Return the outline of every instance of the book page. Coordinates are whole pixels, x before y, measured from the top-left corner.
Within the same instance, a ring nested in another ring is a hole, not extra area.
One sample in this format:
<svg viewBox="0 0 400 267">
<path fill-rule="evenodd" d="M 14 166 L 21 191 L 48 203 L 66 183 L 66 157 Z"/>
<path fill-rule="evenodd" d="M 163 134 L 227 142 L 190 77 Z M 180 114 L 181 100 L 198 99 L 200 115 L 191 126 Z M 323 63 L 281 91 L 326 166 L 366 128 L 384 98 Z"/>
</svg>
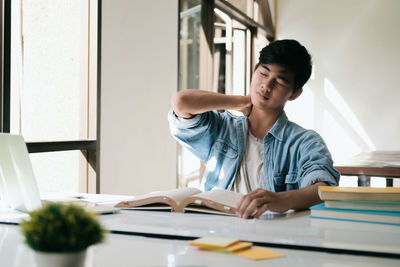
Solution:
<svg viewBox="0 0 400 267">
<path fill-rule="evenodd" d="M 170 205 L 175 211 L 182 200 L 190 196 L 201 192 L 201 190 L 194 188 L 180 188 L 182 189 L 177 189 L 165 191 L 157 191 L 135 197 L 132 201 L 123 201 L 116 205 L 116 207 L 126 208 L 133 207 L 140 207 L 146 208 L 145 205 L 153 204 L 158 203 L 162 203 L 166 205 Z"/>
<path fill-rule="evenodd" d="M 202 191 L 196 188 L 192 188 L 188 187 L 190 188 L 181 188 L 167 191 L 161 192 L 159 192 L 163 194 L 161 195 L 168 197 L 172 199 L 179 205 L 179 203 L 183 200 L 188 197 L 202 192 Z"/>
<path fill-rule="evenodd" d="M 234 213 L 229 213 L 226 211 L 219 211 L 206 206 L 201 206 L 190 204 L 185 207 L 184 208 L 184 212 L 187 213 L 193 212 L 196 213 L 201 213 L 212 214 L 228 216 L 236 216 L 236 214 Z"/>
<path fill-rule="evenodd" d="M 197 194 L 193 197 L 198 197 L 202 199 L 208 199 L 226 206 L 231 207 L 235 207 L 236 209 L 236 204 L 240 202 L 240 201 L 243 196 L 244 195 L 236 192 L 225 190 L 216 189 L 211 191 L 205 192 L 199 193 L 201 194 Z"/>
<path fill-rule="evenodd" d="M 211 210 L 217 211 L 229 214 L 236 214 L 236 206 L 239 202 L 243 195 L 239 193 L 226 190 L 211 190 L 213 191 L 203 192 L 195 195 L 188 198 L 181 203 L 180 210 L 186 210 L 206 212 L 208 208 L 212 214 L 216 212 L 211 212 Z"/>
</svg>

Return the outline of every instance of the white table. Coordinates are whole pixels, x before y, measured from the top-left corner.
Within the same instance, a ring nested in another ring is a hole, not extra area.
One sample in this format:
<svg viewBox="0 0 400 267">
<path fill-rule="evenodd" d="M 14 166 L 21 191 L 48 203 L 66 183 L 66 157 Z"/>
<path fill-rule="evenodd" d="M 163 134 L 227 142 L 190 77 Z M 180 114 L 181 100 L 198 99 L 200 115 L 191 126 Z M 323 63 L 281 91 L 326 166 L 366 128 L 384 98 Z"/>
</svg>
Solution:
<svg viewBox="0 0 400 267">
<path fill-rule="evenodd" d="M 99 216 L 103 225 L 113 233 L 120 234 L 152 237 L 157 238 L 187 240 L 204 236 L 221 236 L 237 238 L 243 241 L 250 241 L 261 246 L 296 249 L 306 251 L 314 251 L 394 257 L 400 257 L 400 226 L 382 226 L 377 224 L 353 223 L 351 228 L 347 227 L 340 227 L 340 223 L 333 221 L 328 221 L 328 226 L 317 227 L 309 217 L 309 211 L 297 212 L 285 215 L 269 215 L 259 219 L 253 219 L 247 220 L 236 217 L 193 213 L 181 213 L 154 211 L 122 210 L 117 214 Z M 23 218 L 27 218 L 26 214 L 4 208 L 0 207 L 0 223 L 17 224 Z M 115 196 L 88 195 L 87 197 L 96 201 L 111 204 L 115 201 Z"/>
<path fill-rule="evenodd" d="M 105 227 L 113 232 L 138 235 L 143 234 L 147 236 L 169 238 L 180 237 L 181 239 L 208 236 L 218 236 L 231 237 L 246 241 L 255 242 L 260 245 L 319 251 L 368 254 L 373 253 L 394 254 L 400 257 L 400 226 L 382 226 L 377 224 L 355 223 L 349 228 L 336 227 L 338 223 L 330 221 L 331 225 L 320 227 L 312 226 L 312 221 L 309 217 L 309 211 L 298 212 L 280 217 L 273 216 L 247 220 L 236 217 L 193 213 L 179 213 L 155 211 L 137 211 L 123 210 L 118 214 L 101 216 L 101 220 Z"/>
<path fill-rule="evenodd" d="M 227 254 L 213 252 L 201 251 L 193 247 L 188 246 L 188 241 L 173 240 L 124 235 L 108 234 L 105 243 L 91 247 L 88 252 L 85 267 L 133 266 L 155 266 L 181 267 L 185 266 L 202 267 L 208 266 L 212 267 L 229 266 L 269 266 L 273 267 L 290 266 L 382 266 L 399 266 L 399 260 L 384 258 L 315 252 L 274 248 L 266 248 L 271 250 L 285 254 L 285 258 L 280 258 L 268 260 L 254 261 Z M 23 238 L 19 231 L 19 226 L 4 225 L 0 225 L 0 267 L 37 267 L 34 258 L 34 252 L 23 243 Z"/>
</svg>

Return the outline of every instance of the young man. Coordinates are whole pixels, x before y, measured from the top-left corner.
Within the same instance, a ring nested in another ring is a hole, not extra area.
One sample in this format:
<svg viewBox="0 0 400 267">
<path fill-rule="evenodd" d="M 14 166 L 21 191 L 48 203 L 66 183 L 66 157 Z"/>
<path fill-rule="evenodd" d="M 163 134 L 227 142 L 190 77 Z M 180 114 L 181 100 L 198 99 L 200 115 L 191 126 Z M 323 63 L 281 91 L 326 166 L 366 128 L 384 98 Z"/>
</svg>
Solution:
<svg viewBox="0 0 400 267">
<path fill-rule="evenodd" d="M 237 191 L 246 194 L 237 206 L 237 215 L 243 218 L 258 217 L 267 210 L 281 212 L 291 209 L 301 210 L 321 202 L 317 193 L 318 185 L 337 185 L 340 175 L 333 167 L 331 156 L 322 138 L 314 131 L 305 129 L 288 120 L 284 110 L 286 102 L 294 100 L 301 95 L 303 86 L 311 75 L 311 57 L 305 48 L 295 40 L 274 41 L 262 50 L 251 81 L 250 96 L 233 96 L 198 90 L 183 90 L 172 97 L 172 109 L 169 114 L 171 132 L 176 139 L 207 164 L 203 179 L 203 187 L 206 192 L 215 188 Z M 227 112 L 220 113 L 215 110 L 239 110 L 246 116 L 235 116 Z"/>
</svg>

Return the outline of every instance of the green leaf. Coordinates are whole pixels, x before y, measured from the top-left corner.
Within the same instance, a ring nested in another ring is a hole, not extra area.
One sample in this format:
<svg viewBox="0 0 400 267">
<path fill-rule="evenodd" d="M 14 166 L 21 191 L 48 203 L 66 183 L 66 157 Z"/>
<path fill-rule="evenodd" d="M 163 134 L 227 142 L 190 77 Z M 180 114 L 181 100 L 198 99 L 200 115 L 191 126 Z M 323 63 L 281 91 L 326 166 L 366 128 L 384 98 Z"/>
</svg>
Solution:
<svg viewBox="0 0 400 267">
<path fill-rule="evenodd" d="M 30 213 L 30 219 L 21 221 L 22 234 L 25 236 L 25 241 L 32 249 L 45 252 L 70 252 L 83 250 L 92 245 L 102 242 L 106 232 L 98 221 L 95 214 L 88 212 L 81 207 L 73 204 L 50 203 L 41 208 Z"/>
</svg>

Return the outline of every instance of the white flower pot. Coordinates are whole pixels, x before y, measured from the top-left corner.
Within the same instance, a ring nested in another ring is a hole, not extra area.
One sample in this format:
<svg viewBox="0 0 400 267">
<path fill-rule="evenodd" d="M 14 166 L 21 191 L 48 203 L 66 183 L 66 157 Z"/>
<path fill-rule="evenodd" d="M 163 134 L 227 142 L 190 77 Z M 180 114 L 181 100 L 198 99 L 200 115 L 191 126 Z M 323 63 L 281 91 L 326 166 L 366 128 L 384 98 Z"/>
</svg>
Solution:
<svg viewBox="0 0 400 267">
<path fill-rule="evenodd" d="M 52 252 L 43 252 L 35 251 L 35 259 L 38 267 L 84 267 L 87 249 L 79 252 L 64 252 L 60 253 Z"/>
</svg>

